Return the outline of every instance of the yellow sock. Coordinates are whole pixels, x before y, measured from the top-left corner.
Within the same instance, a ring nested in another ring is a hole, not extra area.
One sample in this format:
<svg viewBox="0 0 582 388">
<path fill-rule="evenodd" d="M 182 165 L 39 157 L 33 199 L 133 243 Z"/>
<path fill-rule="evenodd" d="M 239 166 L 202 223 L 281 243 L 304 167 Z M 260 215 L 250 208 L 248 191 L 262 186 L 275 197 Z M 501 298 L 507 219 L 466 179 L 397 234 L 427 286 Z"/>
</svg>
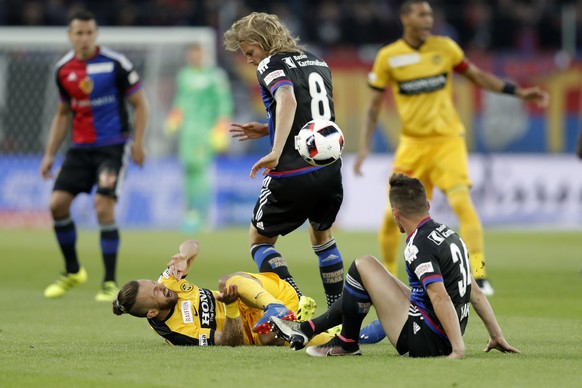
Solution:
<svg viewBox="0 0 582 388">
<path fill-rule="evenodd" d="M 284 304 L 274 297 L 260 284 L 258 280 L 240 275 L 235 275 L 227 280 L 226 285 L 227 287 L 232 284 L 236 284 L 238 288 L 239 297 L 243 303 L 250 307 L 258 308 L 262 310 L 269 304 L 273 303 Z"/>
<path fill-rule="evenodd" d="M 398 266 L 398 258 L 397 254 L 399 247 L 400 237 L 400 233 L 394 220 L 390 206 L 388 206 L 379 233 L 379 243 L 384 264 L 388 271 L 397 276 Z"/>
<path fill-rule="evenodd" d="M 467 246 L 469 252 L 471 269 L 473 276 L 477 279 L 486 278 L 484 248 L 483 228 L 478 215 L 474 207 L 467 187 L 450 190 L 447 194 L 448 202 L 458 218 L 460 227 L 460 234 Z"/>
</svg>

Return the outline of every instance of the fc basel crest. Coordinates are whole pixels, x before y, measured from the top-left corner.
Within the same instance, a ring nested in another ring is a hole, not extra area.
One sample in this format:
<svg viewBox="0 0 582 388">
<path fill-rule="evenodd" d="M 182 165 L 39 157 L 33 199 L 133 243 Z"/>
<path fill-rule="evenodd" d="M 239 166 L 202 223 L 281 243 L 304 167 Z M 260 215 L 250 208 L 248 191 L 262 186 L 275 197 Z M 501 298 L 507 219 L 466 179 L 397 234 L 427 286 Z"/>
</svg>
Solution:
<svg viewBox="0 0 582 388">
<path fill-rule="evenodd" d="M 87 95 L 88 95 L 92 92 L 94 85 L 93 81 L 90 77 L 86 76 L 86 77 L 82 79 L 79 83 L 79 87 L 81 91 Z"/>
<path fill-rule="evenodd" d="M 185 292 L 188 292 L 192 290 L 193 288 L 192 284 L 191 284 L 188 282 L 184 282 L 180 285 L 180 289 Z"/>
</svg>

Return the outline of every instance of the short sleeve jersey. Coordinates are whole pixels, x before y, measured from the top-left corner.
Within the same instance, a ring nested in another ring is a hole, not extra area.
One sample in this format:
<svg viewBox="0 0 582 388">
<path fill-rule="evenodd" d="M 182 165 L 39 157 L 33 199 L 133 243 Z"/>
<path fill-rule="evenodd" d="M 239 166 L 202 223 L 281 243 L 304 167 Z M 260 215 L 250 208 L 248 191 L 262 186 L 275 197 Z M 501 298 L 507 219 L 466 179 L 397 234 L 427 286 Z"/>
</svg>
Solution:
<svg viewBox="0 0 582 388">
<path fill-rule="evenodd" d="M 452 84 L 453 70 L 463 72 L 469 67 L 462 50 L 454 41 L 447 37 L 431 36 L 417 49 L 411 47 L 402 39 L 384 47 L 378 52 L 372 70 L 368 76 L 368 83 L 372 88 L 383 91 L 390 85 L 402 124 L 401 135 L 413 137 L 429 137 L 458 136 L 465 133 L 465 129 L 454 107 L 452 92 Z"/>
<path fill-rule="evenodd" d="M 140 79 L 132 64 L 124 55 L 104 47 L 98 47 L 95 55 L 87 60 L 80 60 L 76 58 L 73 50 L 66 54 L 56 65 L 56 80 L 61 101 L 69 104 L 73 112 L 72 135 L 72 147 L 97 147 L 123 143 L 130 137 L 130 127 L 125 102 L 125 98 L 131 95 L 141 88 Z"/>
<path fill-rule="evenodd" d="M 455 231 L 427 217 L 408 238 L 404 253 L 409 283 L 412 290 L 410 299 L 412 304 L 416 306 L 430 329 L 442 338 L 447 339 L 445 332 L 437 317 L 427 292 L 427 286 L 434 282 L 443 282 L 453 304 L 460 322 L 461 332 L 464 333 L 468 318 L 470 303 L 471 281 L 471 274 L 468 254 L 465 244 Z"/>
<path fill-rule="evenodd" d="M 322 167 L 313 167 L 303 160 L 295 149 L 295 136 L 306 123 L 314 119 L 320 119 L 335 120 L 331 72 L 326 62 L 320 58 L 308 52 L 302 54 L 296 53 L 279 53 L 264 59 L 257 68 L 257 75 L 263 100 L 267 113 L 270 140 L 273 145 L 275 133 L 276 107 L 275 94 L 278 88 L 284 85 L 292 85 L 297 103 L 295 115 L 290 134 L 287 139 L 278 165 L 271 175 L 276 177 L 308 172 Z"/>
<path fill-rule="evenodd" d="M 163 283 L 168 289 L 177 293 L 178 300 L 173 310 L 164 321 L 158 321 L 154 319 L 148 319 L 150 326 L 170 344 L 177 345 L 210 346 L 215 344 L 215 332 L 222 329 L 226 318 L 224 304 L 216 300 L 217 291 L 200 288 L 185 279 L 177 280 L 166 269 L 157 281 Z"/>
</svg>

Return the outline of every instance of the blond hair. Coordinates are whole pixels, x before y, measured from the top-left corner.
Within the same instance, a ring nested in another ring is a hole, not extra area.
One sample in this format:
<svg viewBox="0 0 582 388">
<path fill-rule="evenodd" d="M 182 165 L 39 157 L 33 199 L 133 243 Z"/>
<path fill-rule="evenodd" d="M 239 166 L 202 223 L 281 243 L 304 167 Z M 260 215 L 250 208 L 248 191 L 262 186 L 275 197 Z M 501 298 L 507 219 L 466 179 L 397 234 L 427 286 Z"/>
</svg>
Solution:
<svg viewBox="0 0 582 388">
<path fill-rule="evenodd" d="M 235 22 L 224 34 L 224 44 L 226 49 L 230 51 L 236 51 L 240 49 L 240 43 L 244 42 L 250 45 L 257 45 L 269 55 L 272 55 L 281 52 L 292 52 L 303 53 L 304 47 L 299 44 L 299 38 L 292 36 L 287 27 L 279 20 L 278 16 L 271 14 L 254 12 Z"/>
</svg>

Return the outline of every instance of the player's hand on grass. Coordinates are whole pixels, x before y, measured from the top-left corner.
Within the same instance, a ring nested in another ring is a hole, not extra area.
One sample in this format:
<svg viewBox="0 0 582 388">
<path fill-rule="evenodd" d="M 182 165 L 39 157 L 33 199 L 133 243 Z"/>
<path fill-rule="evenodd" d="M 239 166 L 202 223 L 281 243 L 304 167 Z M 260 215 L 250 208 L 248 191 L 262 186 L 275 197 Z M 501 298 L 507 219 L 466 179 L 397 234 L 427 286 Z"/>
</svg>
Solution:
<svg viewBox="0 0 582 388">
<path fill-rule="evenodd" d="M 465 354 L 464 355 L 464 351 L 453 350 L 447 357 L 447 358 L 454 359 L 463 359 Z"/>
<path fill-rule="evenodd" d="M 503 353 L 521 353 L 518 349 L 512 346 L 506 341 L 504 337 L 499 337 L 501 338 L 493 339 L 495 338 L 490 338 L 487 345 L 484 350 L 484 352 L 488 352 L 493 349 L 495 349 Z"/>
<path fill-rule="evenodd" d="M 266 136 L 268 133 L 268 125 L 256 122 L 251 122 L 246 124 L 238 123 L 231 123 L 231 128 L 228 130 L 231 134 L 232 138 L 238 138 L 239 141 L 243 141 L 260 138 Z"/>
</svg>

